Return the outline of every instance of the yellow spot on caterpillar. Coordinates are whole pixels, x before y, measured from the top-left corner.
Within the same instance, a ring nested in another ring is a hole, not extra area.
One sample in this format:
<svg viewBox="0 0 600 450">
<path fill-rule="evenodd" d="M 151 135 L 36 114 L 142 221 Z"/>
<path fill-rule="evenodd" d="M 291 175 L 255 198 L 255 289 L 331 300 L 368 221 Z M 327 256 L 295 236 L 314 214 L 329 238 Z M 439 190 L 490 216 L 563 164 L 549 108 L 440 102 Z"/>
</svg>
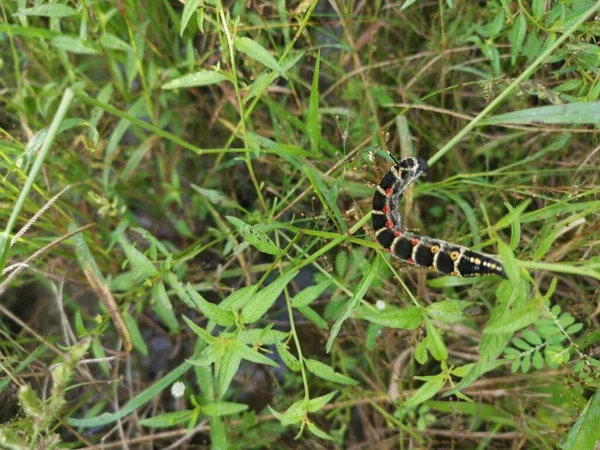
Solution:
<svg viewBox="0 0 600 450">
<path fill-rule="evenodd" d="M 454 251 L 450 253 L 450 257 L 453 261 L 457 260 L 459 256 L 459 252 L 458 251 Z"/>
<path fill-rule="evenodd" d="M 481 264 L 481 260 L 479 258 L 475 258 L 474 262 L 476 265 L 480 265 Z"/>
<path fill-rule="evenodd" d="M 430 265 L 429 268 L 429 269 L 433 271 L 437 271 L 437 270 L 434 265 Z"/>
<path fill-rule="evenodd" d="M 455 271 L 452 271 L 451 274 L 453 276 L 459 277 L 461 275 L 457 272 Z"/>
<path fill-rule="evenodd" d="M 430 251 L 434 254 L 438 252 L 440 248 L 438 245 L 433 245 L 430 249 Z"/>
</svg>

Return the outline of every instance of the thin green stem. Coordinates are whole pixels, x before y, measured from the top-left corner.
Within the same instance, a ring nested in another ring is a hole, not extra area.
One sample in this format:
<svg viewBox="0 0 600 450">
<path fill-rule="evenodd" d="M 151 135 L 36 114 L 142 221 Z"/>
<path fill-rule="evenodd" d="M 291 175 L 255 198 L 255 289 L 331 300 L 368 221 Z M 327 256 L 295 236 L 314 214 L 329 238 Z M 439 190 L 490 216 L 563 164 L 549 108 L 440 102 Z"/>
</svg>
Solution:
<svg viewBox="0 0 600 450">
<path fill-rule="evenodd" d="M 232 77 L 233 77 L 233 83 L 237 98 L 240 117 L 239 128 L 243 138 L 245 148 L 248 148 L 247 136 L 246 119 L 244 111 L 244 105 L 241 96 L 237 75 L 234 48 L 234 40 L 229 30 L 228 24 L 221 1 L 219 3 L 218 11 L 222 22 L 224 32 L 226 36 L 228 43 Z M 262 194 L 260 186 L 255 175 L 249 153 L 245 153 L 244 158 L 250 177 L 257 193 L 258 199 L 264 212 L 268 212 L 268 209 Z"/>
<path fill-rule="evenodd" d="M 599 0 L 590 9 L 568 28 L 566 32 L 562 35 L 551 45 L 546 48 L 520 75 L 469 123 L 446 144 L 428 160 L 428 165 L 431 166 L 440 159 L 472 130 L 476 127 L 478 123 L 501 103 L 522 82 L 529 78 L 546 59 L 569 37 L 600 8 L 600 0 Z"/>
<path fill-rule="evenodd" d="M 22 210 L 27 197 L 34 183 L 36 177 L 56 137 L 58 130 L 66 115 L 74 95 L 72 90 L 69 88 L 64 91 L 63 96 L 45 139 L 36 158 L 15 205 L 4 231 L 0 237 L 0 273 L 4 269 L 8 255 L 10 239 L 10 235 L 15 224 L 18 216 Z"/>
</svg>

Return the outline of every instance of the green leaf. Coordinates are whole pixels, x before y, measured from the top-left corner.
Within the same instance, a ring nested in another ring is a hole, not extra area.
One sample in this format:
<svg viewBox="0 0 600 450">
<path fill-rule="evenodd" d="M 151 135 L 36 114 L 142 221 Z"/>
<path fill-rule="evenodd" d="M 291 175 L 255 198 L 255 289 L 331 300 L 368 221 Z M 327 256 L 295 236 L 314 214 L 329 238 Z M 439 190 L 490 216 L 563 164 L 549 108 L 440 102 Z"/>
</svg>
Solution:
<svg viewBox="0 0 600 450">
<path fill-rule="evenodd" d="M 324 406 L 329 403 L 329 401 L 337 394 L 337 390 L 330 393 L 313 399 L 308 401 L 307 408 L 308 412 L 312 412 L 313 413 L 318 411 Z"/>
<path fill-rule="evenodd" d="M 123 314 L 123 318 L 128 329 L 134 346 L 142 355 L 147 356 L 148 354 L 148 349 L 135 319 L 129 313 L 125 312 Z"/>
<path fill-rule="evenodd" d="M 171 89 L 185 88 L 189 87 L 206 86 L 220 83 L 228 79 L 225 76 L 219 73 L 214 71 L 203 70 L 194 73 L 188 74 L 170 81 L 162 86 L 161 88 L 166 90 Z"/>
<path fill-rule="evenodd" d="M 316 436 L 322 439 L 328 440 L 332 441 L 334 439 L 332 437 L 319 428 L 312 422 L 308 422 L 307 425 L 308 430 Z"/>
<path fill-rule="evenodd" d="M 521 334 L 525 340 L 526 340 L 533 345 L 537 346 L 542 344 L 542 340 L 539 336 L 539 335 L 534 332 L 530 330 L 523 330 Z"/>
<path fill-rule="evenodd" d="M 229 386 L 239 367 L 241 359 L 234 350 L 232 346 L 232 342 L 226 342 L 218 346 L 221 349 L 215 362 L 215 371 L 216 391 L 219 398 L 222 398 L 228 390 Z"/>
<path fill-rule="evenodd" d="M 277 61 L 267 50 L 254 40 L 246 37 L 236 37 L 234 43 L 235 47 L 238 51 L 259 62 L 265 66 L 276 72 L 285 79 L 287 79 L 287 77 L 284 70 Z"/>
<path fill-rule="evenodd" d="M 122 40 L 116 36 L 112 34 L 104 32 L 101 36 L 99 40 L 101 45 L 106 48 L 123 51 L 127 52 L 132 50 L 131 46 L 126 42 Z"/>
<path fill-rule="evenodd" d="M 317 57 L 314 70 L 310 96 L 308 109 L 307 112 L 307 118 L 306 129 L 311 145 L 311 150 L 314 155 L 318 155 L 320 152 L 320 136 L 319 105 L 319 88 L 318 83 L 319 79 L 320 57 L 320 49 L 317 53 Z"/>
<path fill-rule="evenodd" d="M 235 352 L 238 357 L 255 363 L 267 365 L 278 368 L 280 366 L 266 356 L 262 354 L 250 347 L 246 345 L 238 340 L 233 342 L 233 348 Z"/>
<path fill-rule="evenodd" d="M 427 350 L 428 344 L 428 338 L 426 337 L 420 341 L 417 345 L 414 352 L 414 356 L 416 361 L 421 365 L 426 363 L 428 358 Z"/>
<path fill-rule="evenodd" d="M 186 287 L 186 292 L 200 311 L 210 320 L 214 322 L 218 325 L 227 327 L 233 325 L 235 322 L 235 317 L 233 313 L 225 310 L 218 306 L 207 301 L 188 283 Z"/>
<path fill-rule="evenodd" d="M 524 14 L 519 14 L 515 20 L 510 34 L 511 48 L 511 64 L 514 66 L 522 48 L 523 43 L 525 39 L 526 33 L 526 19 Z"/>
<path fill-rule="evenodd" d="M 306 359 L 305 362 L 306 367 L 310 372 L 323 379 L 337 383 L 347 385 L 351 385 L 358 384 L 358 382 L 351 378 L 339 373 L 335 372 L 333 368 L 319 361 L 311 359 Z"/>
<path fill-rule="evenodd" d="M 583 327 L 584 325 L 581 323 L 577 323 L 570 326 L 566 329 L 567 334 L 571 335 L 576 333 L 580 331 Z"/>
<path fill-rule="evenodd" d="M 244 307 L 253 297 L 257 290 L 257 285 L 252 285 L 250 286 L 246 286 L 237 290 L 232 293 L 222 301 L 219 305 L 222 308 L 228 310 L 238 310 Z"/>
<path fill-rule="evenodd" d="M 430 320 L 426 318 L 424 318 L 428 339 L 428 347 L 431 353 L 434 358 L 439 361 L 446 361 L 448 358 L 448 352 L 439 332 L 436 327 L 434 327 Z"/>
<path fill-rule="evenodd" d="M 23 9 L 14 14 L 16 16 L 39 16 L 55 18 L 60 18 L 72 16 L 78 14 L 77 10 L 63 4 L 40 4 L 30 8 Z"/>
<path fill-rule="evenodd" d="M 455 392 L 464 389 L 472 383 L 480 376 L 488 371 L 492 370 L 503 363 L 497 361 L 498 356 L 502 354 L 512 335 L 512 332 L 485 333 L 485 329 L 479 347 L 480 358 L 469 373 L 453 388 L 446 395 L 450 395 Z M 496 291 L 496 304 L 492 312 L 488 327 L 493 326 L 498 322 L 502 320 L 509 310 L 509 305 L 519 308 L 528 301 L 529 286 L 525 280 L 519 280 L 519 284 L 513 285 L 510 281 L 506 280 L 500 283 Z"/>
<path fill-rule="evenodd" d="M 515 337 L 512 341 L 515 346 L 520 349 L 523 350 L 527 351 L 531 349 L 532 348 L 530 344 L 529 344 L 523 340 Z"/>
<path fill-rule="evenodd" d="M 417 0 L 405 0 L 405 1 L 402 5 L 400 11 L 402 11 L 406 9 L 412 5 L 412 4 L 416 3 Z"/>
<path fill-rule="evenodd" d="M 213 401 L 200 406 L 202 413 L 208 416 L 223 416 L 232 415 L 248 409 L 248 405 L 237 403 L 231 402 Z"/>
<path fill-rule="evenodd" d="M 173 307 L 169 299 L 163 282 L 161 281 L 152 285 L 152 297 L 154 301 L 153 309 L 159 318 L 169 329 L 170 333 L 175 333 L 179 332 L 180 326 L 173 310 Z"/>
<path fill-rule="evenodd" d="M 383 310 L 376 309 L 371 307 L 361 306 L 355 311 L 354 316 L 359 319 L 363 319 L 373 323 L 392 328 L 411 330 L 420 326 L 422 318 L 420 309 L 415 306 L 408 306 L 404 308 L 397 308 L 392 306 L 388 306 Z"/>
<path fill-rule="evenodd" d="M 196 334 L 204 341 L 209 344 L 215 343 L 217 340 L 217 338 L 213 336 L 207 331 L 203 329 L 197 325 L 190 319 L 183 314 L 182 318 L 192 330 Z"/>
<path fill-rule="evenodd" d="M 278 353 L 286 367 L 295 372 L 301 371 L 301 363 L 296 356 L 291 353 L 283 342 L 277 342 L 276 346 Z"/>
<path fill-rule="evenodd" d="M 193 410 L 182 410 L 180 411 L 175 411 L 158 415 L 153 417 L 142 419 L 138 422 L 143 426 L 154 428 L 160 428 L 171 427 L 178 424 L 186 422 L 190 420 L 194 412 Z"/>
<path fill-rule="evenodd" d="M 68 36 L 56 36 L 50 41 L 53 46 L 60 49 L 71 53 L 80 54 L 95 54 L 99 53 L 96 49 L 87 44 L 86 42 L 79 38 Z"/>
<path fill-rule="evenodd" d="M 465 316 L 462 311 L 473 304 L 473 302 L 458 300 L 443 300 L 445 301 L 436 302 L 429 305 L 426 309 L 428 315 L 431 319 L 446 323 L 454 323 L 463 320 Z"/>
<path fill-rule="evenodd" d="M 241 316 L 243 323 L 251 323 L 255 322 L 261 318 L 275 302 L 289 282 L 297 275 L 298 271 L 289 271 L 283 274 L 264 289 L 254 294 L 250 300 L 246 304 L 241 311 Z"/>
<path fill-rule="evenodd" d="M 185 3 L 180 24 L 180 37 L 182 36 L 189 21 L 198 8 L 201 0 L 187 0 Z"/>
<path fill-rule="evenodd" d="M 600 123 L 600 102 L 592 102 L 588 103 L 573 103 L 545 106 L 527 109 L 493 116 L 483 120 L 479 123 L 487 125 L 508 124 L 593 124 Z"/>
<path fill-rule="evenodd" d="M 278 255 L 279 251 L 278 247 L 273 242 L 265 233 L 256 230 L 238 218 L 230 216 L 226 216 L 227 220 L 233 225 L 234 225 L 240 235 L 251 245 L 261 252 L 273 255 Z"/>
<path fill-rule="evenodd" d="M 117 238 L 118 241 L 123 248 L 128 259 L 132 266 L 135 279 L 138 281 L 142 281 L 154 276 L 158 275 L 158 272 L 151 261 L 141 252 L 134 247 L 122 234 L 119 234 Z"/>
<path fill-rule="evenodd" d="M 292 306 L 297 308 L 310 305 L 316 299 L 329 287 L 331 283 L 331 279 L 327 279 L 316 285 L 310 286 L 304 289 L 294 296 L 291 302 Z"/>
<path fill-rule="evenodd" d="M 298 310 L 302 315 L 313 323 L 320 328 L 327 330 L 328 328 L 328 323 L 314 310 L 307 306 L 298 308 Z"/>
<path fill-rule="evenodd" d="M 545 12 L 545 0 L 533 0 L 532 3 L 532 10 L 534 18 L 539 20 L 540 19 L 544 16 Z"/>
<path fill-rule="evenodd" d="M 590 399 L 570 431 L 562 447 L 562 450 L 593 450 L 600 440 L 600 428 L 598 425 L 600 422 L 600 389 L 598 389 Z"/>
<path fill-rule="evenodd" d="M 531 363 L 531 356 L 530 354 L 526 354 L 523 358 L 521 364 L 521 369 L 522 373 L 527 373 L 529 370 Z"/>
<path fill-rule="evenodd" d="M 451 373 L 456 376 L 461 378 L 465 376 L 466 374 L 470 372 L 474 365 L 473 363 L 469 363 L 462 366 L 457 367 L 453 369 L 452 369 Z"/>
<path fill-rule="evenodd" d="M 510 282 L 511 282 L 515 285 L 518 285 L 520 276 L 519 273 L 518 263 L 513 253 L 509 247 L 502 241 L 498 241 L 498 250 L 501 261 L 503 262 L 504 270 Z"/>
<path fill-rule="evenodd" d="M 232 208 L 239 208 L 238 204 L 227 196 L 218 190 L 206 189 L 196 185 L 192 183 L 191 188 L 207 199 L 213 204 L 220 206 Z"/>
<path fill-rule="evenodd" d="M 518 359 L 514 359 L 511 365 L 511 369 L 510 367 L 511 373 L 515 373 L 517 372 L 519 368 L 521 363 L 521 359 L 519 357 Z"/>
<path fill-rule="evenodd" d="M 329 353 L 344 321 L 349 318 L 354 311 L 360 304 L 361 301 L 377 274 L 377 270 L 380 257 L 378 253 L 374 260 L 366 270 L 364 276 L 356 288 L 350 300 L 346 303 L 344 311 L 342 315 L 334 324 L 327 342 L 326 351 Z"/>
<path fill-rule="evenodd" d="M 294 424 L 301 421 L 307 414 L 306 407 L 307 403 L 305 399 L 303 399 L 295 402 L 289 407 L 281 418 L 282 425 L 289 425 Z"/>
<path fill-rule="evenodd" d="M 442 389 L 446 381 L 443 373 L 434 376 L 423 384 L 403 405 L 404 407 L 409 408 L 416 406 L 431 398 Z"/>
<path fill-rule="evenodd" d="M 266 345 L 274 345 L 277 343 L 282 341 L 287 338 L 289 334 L 278 330 L 271 329 L 272 323 L 267 328 L 256 328 L 239 331 L 238 336 L 238 340 L 246 344 L 263 346 Z"/>
<path fill-rule="evenodd" d="M 535 304 L 530 304 L 524 308 L 513 311 L 501 319 L 488 326 L 484 329 L 484 333 L 490 334 L 497 333 L 512 333 L 518 330 L 526 327 L 534 323 L 541 313 L 540 308 Z"/>
</svg>

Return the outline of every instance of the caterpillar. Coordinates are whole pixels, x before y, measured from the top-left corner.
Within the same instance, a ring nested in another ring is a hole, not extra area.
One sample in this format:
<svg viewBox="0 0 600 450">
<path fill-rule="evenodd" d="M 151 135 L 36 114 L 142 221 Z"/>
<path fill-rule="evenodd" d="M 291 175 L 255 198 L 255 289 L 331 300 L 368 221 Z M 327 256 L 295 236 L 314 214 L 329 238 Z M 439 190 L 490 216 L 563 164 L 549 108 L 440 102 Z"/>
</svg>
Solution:
<svg viewBox="0 0 600 450">
<path fill-rule="evenodd" d="M 466 247 L 441 240 L 419 235 L 408 231 L 402 228 L 402 220 L 398 210 L 398 204 L 402 197 L 404 190 L 413 182 L 427 171 L 428 167 L 426 160 L 410 157 L 402 159 L 388 170 L 376 188 L 373 199 L 372 222 L 377 242 L 384 247 L 387 252 L 410 265 L 427 268 L 433 271 L 458 277 L 469 277 L 487 275 L 499 275 L 506 278 L 503 265 L 497 257 L 473 251 Z"/>
</svg>

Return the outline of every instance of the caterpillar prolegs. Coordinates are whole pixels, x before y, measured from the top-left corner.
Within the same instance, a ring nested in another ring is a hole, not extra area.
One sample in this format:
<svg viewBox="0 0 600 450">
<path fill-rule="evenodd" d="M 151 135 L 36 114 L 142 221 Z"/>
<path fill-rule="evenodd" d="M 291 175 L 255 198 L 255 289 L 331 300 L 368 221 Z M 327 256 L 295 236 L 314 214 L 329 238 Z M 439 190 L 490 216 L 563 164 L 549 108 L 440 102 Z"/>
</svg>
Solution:
<svg viewBox="0 0 600 450">
<path fill-rule="evenodd" d="M 502 263 L 495 257 L 473 251 L 465 247 L 441 240 L 423 236 L 404 230 L 401 223 L 401 217 L 398 211 L 398 204 L 403 195 L 403 191 L 414 181 L 427 171 L 428 167 L 424 159 L 408 157 L 402 159 L 388 170 L 377 187 L 373 199 L 372 221 L 377 241 L 393 256 L 411 265 L 428 268 L 433 271 L 460 277 L 469 277 L 487 275 L 499 275 L 506 278 Z"/>
</svg>

